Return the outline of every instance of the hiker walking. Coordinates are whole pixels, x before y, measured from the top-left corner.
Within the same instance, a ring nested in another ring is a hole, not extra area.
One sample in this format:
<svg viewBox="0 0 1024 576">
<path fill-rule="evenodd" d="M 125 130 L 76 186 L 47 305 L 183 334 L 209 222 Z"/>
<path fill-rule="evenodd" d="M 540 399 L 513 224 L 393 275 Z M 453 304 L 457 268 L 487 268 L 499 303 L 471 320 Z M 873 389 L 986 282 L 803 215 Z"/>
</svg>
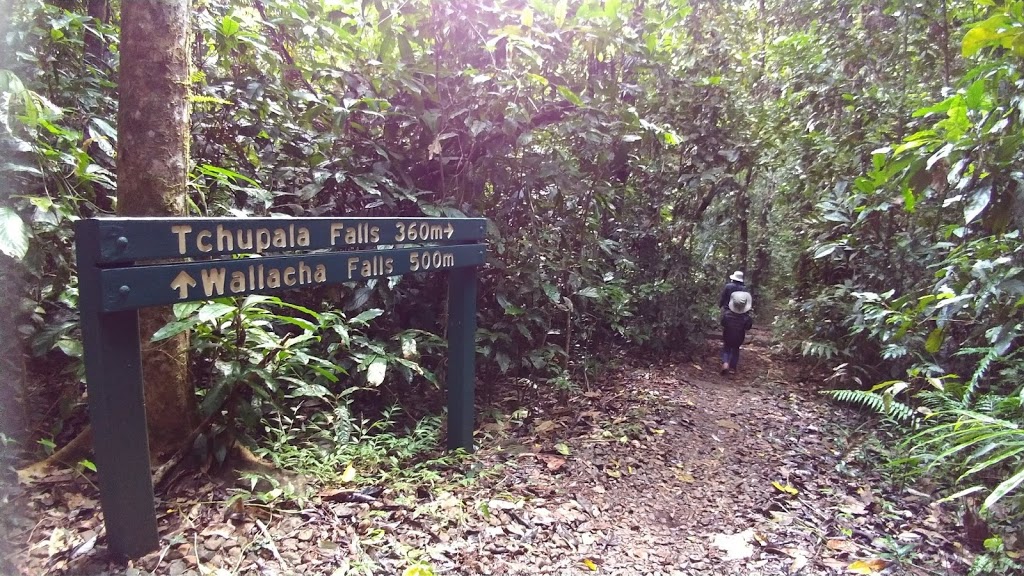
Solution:
<svg viewBox="0 0 1024 576">
<path fill-rule="evenodd" d="M 740 348 L 744 341 L 747 330 L 752 329 L 752 319 L 749 312 L 752 306 L 752 299 L 750 293 L 740 290 L 732 292 L 729 297 L 727 308 L 723 313 L 721 320 L 723 331 L 723 345 L 721 355 L 722 365 L 721 374 L 735 374 L 738 364 Z"/>
<path fill-rule="evenodd" d="M 732 294 L 737 291 L 746 291 L 744 281 L 744 273 L 741 271 L 735 271 L 730 277 L 721 294 L 719 308 L 724 312 L 727 308 Z"/>
</svg>

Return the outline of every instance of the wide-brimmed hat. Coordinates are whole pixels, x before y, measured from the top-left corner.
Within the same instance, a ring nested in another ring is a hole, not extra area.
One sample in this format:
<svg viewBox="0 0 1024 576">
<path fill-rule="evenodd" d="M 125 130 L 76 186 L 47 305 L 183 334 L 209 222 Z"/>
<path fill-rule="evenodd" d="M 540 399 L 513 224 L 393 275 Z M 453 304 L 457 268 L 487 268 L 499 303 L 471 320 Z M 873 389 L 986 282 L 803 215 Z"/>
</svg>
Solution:
<svg viewBox="0 0 1024 576">
<path fill-rule="evenodd" d="M 740 283 L 744 282 L 744 273 L 741 271 L 735 271 L 729 278 L 734 281 L 740 282 Z"/>
<path fill-rule="evenodd" d="M 749 293 L 741 291 L 737 291 L 732 293 L 729 304 L 730 310 L 738 314 L 742 314 L 748 312 L 752 306 L 752 298 Z"/>
</svg>

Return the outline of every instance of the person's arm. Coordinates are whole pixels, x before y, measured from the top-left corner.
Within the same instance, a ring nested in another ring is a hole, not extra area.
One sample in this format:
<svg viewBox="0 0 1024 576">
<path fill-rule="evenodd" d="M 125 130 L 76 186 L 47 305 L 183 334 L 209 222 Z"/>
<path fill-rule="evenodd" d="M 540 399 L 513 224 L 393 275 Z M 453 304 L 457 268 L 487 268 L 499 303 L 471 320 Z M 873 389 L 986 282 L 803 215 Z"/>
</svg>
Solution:
<svg viewBox="0 0 1024 576">
<path fill-rule="evenodd" d="M 729 285 L 727 284 L 723 290 L 720 296 L 720 301 L 719 308 L 726 308 L 728 304 L 728 300 L 730 295 Z"/>
<path fill-rule="evenodd" d="M 745 324 L 745 330 L 750 330 L 752 327 L 752 317 L 748 314 L 746 315 Z"/>
</svg>

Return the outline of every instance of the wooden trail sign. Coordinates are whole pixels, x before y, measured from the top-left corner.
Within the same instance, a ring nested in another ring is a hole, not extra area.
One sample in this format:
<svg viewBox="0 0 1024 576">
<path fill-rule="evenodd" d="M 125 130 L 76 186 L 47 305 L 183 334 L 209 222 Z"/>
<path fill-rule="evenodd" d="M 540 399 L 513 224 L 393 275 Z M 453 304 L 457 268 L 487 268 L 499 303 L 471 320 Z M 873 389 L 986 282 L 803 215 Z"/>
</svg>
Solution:
<svg viewBox="0 0 1024 576">
<path fill-rule="evenodd" d="M 407 218 L 106 218 L 80 220 L 76 225 L 76 247 L 79 278 L 79 300 L 90 417 L 101 500 L 110 549 L 119 556 L 138 557 L 156 548 L 158 539 L 143 393 L 138 309 L 149 306 L 331 284 L 419 272 L 445 271 L 448 276 L 448 448 L 472 450 L 475 356 L 477 268 L 485 262 L 485 219 Z"/>
</svg>

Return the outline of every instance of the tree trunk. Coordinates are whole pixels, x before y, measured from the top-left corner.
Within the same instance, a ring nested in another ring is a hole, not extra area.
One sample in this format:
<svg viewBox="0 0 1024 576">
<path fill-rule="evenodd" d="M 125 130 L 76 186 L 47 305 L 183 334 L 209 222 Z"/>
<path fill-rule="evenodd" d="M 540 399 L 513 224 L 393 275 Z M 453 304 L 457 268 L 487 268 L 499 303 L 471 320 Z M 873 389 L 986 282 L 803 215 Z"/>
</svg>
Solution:
<svg viewBox="0 0 1024 576">
<path fill-rule="evenodd" d="M 770 229 L 770 217 L 773 201 L 772 195 L 768 195 L 764 201 L 758 221 L 758 239 L 755 251 L 754 264 L 751 274 L 752 286 L 763 295 L 767 292 L 764 286 L 768 281 L 771 266 Z"/>
<path fill-rule="evenodd" d="M 737 215 L 739 238 L 738 254 L 737 265 L 739 270 L 748 270 L 749 248 L 749 225 L 748 227 L 750 201 L 749 190 L 753 173 L 753 168 L 749 168 L 744 184 L 740 189 L 737 198 Z"/>
<path fill-rule="evenodd" d="M 87 30 L 85 36 L 84 55 L 87 62 L 95 66 L 99 66 L 106 58 L 107 48 L 103 41 L 103 38 L 99 35 Z M 107 24 L 109 21 L 109 9 L 108 0 L 88 0 L 87 7 L 88 15 L 95 20 L 95 23 Z"/>
<path fill-rule="evenodd" d="M 183 216 L 185 209 L 189 135 L 188 124 L 188 91 L 189 65 L 188 39 L 190 0 L 133 0 L 121 4 L 121 21 L 118 132 L 118 214 L 122 216 Z M 155 343 L 150 342 L 153 333 L 173 318 L 171 308 L 148 308 L 140 310 L 145 396 L 151 453 L 155 459 L 177 448 L 177 443 L 192 430 L 198 419 L 194 392 L 188 380 L 187 362 L 188 338 L 184 335 Z"/>
</svg>

